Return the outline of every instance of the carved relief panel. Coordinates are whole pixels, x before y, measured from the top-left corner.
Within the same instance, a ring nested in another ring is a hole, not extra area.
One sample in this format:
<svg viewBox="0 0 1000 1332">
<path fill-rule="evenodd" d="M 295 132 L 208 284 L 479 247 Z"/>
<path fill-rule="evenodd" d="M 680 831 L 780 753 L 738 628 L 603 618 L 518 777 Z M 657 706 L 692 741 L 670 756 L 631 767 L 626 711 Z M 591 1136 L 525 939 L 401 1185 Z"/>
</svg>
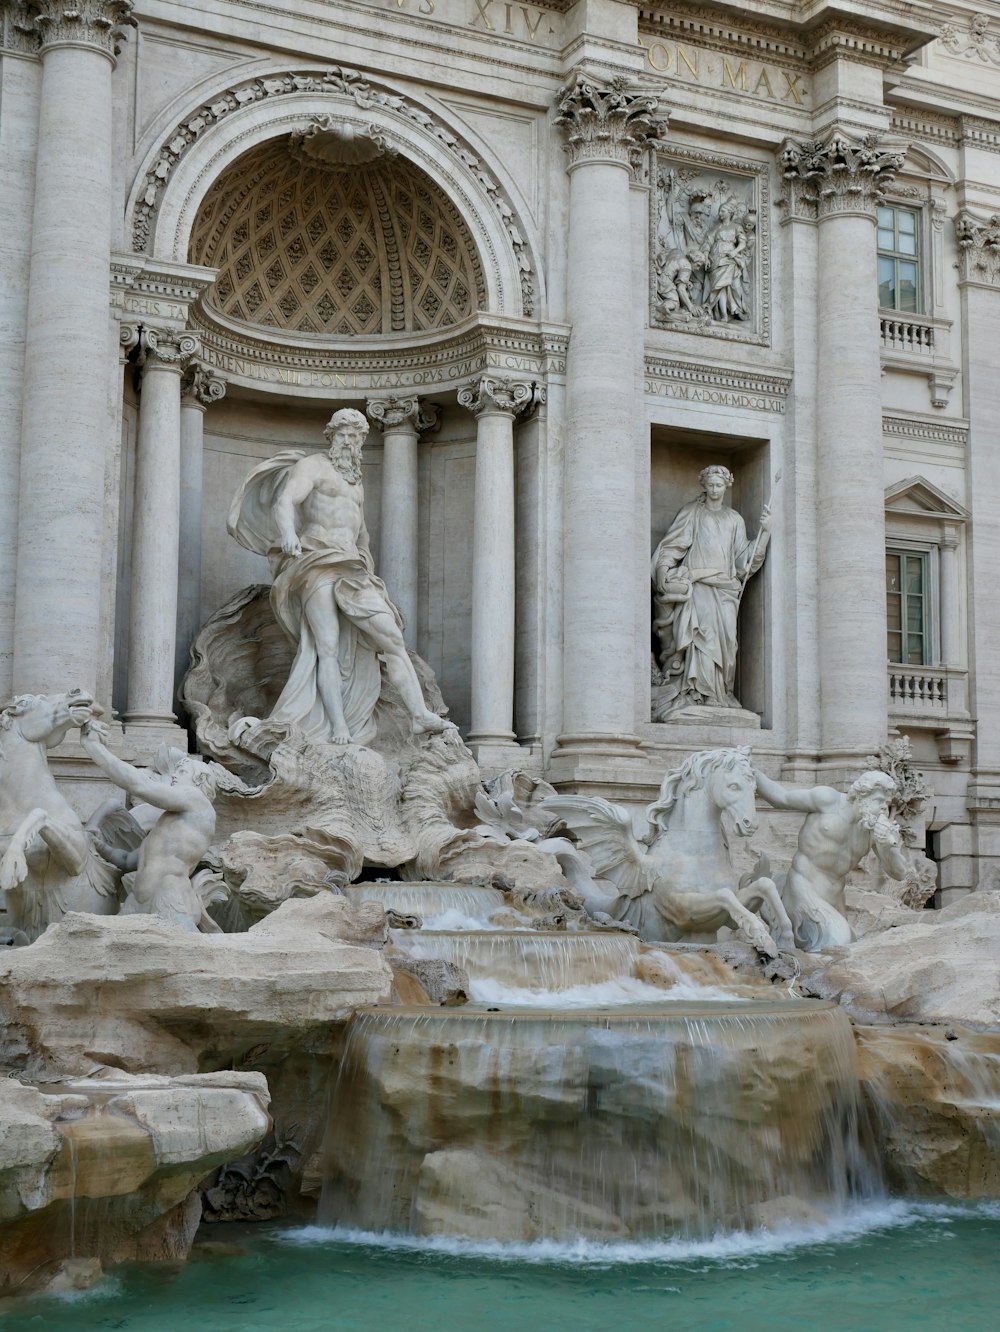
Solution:
<svg viewBox="0 0 1000 1332">
<path fill-rule="evenodd" d="M 769 298 L 768 177 L 764 165 L 712 154 L 687 154 L 680 150 L 656 157 L 650 224 L 650 323 L 655 327 L 765 344 L 769 342 Z"/>
</svg>

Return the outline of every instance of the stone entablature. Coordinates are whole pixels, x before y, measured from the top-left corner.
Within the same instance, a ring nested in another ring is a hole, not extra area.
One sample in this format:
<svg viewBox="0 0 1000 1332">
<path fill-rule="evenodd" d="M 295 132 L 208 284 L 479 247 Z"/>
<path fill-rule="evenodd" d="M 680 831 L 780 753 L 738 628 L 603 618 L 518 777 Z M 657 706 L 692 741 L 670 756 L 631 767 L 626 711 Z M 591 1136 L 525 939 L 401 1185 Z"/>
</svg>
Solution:
<svg viewBox="0 0 1000 1332">
<path fill-rule="evenodd" d="M 192 318 L 202 338 L 204 363 L 236 384 L 283 393 L 350 399 L 366 393 L 448 386 L 462 387 L 486 372 L 513 373 L 540 380 L 564 376 L 569 329 L 562 325 L 506 320 L 481 314 L 446 332 L 406 336 L 402 338 L 354 339 L 340 347 L 304 346 L 299 341 L 260 338 L 222 322 L 214 315 L 209 320 L 200 308 Z"/>
<path fill-rule="evenodd" d="M 647 351 L 645 358 L 644 386 L 646 396 L 736 409 L 778 414 L 784 414 L 792 376 L 781 372 L 760 373 L 733 367 L 712 366 L 658 355 Z"/>
<path fill-rule="evenodd" d="M 123 318 L 137 320 L 149 319 L 182 327 L 186 325 L 191 307 L 211 285 L 215 271 L 189 265 L 171 264 L 160 261 L 152 262 L 144 257 L 113 255 L 110 263 L 111 305 Z"/>
</svg>

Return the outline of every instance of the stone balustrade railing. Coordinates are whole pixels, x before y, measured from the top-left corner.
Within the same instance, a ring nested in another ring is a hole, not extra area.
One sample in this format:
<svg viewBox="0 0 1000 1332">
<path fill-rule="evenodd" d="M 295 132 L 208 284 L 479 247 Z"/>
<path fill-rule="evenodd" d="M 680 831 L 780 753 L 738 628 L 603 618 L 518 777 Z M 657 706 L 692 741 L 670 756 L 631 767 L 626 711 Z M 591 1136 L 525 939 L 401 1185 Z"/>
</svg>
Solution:
<svg viewBox="0 0 1000 1332">
<path fill-rule="evenodd" d="M 894 713 L 947 716 L 965 710 L 967 672 L 941 666 L 918 666 L 890 663 L 888 667 L 889 710 Z"/>
<path fill-rule="evenodd" d="M 925 318 L 882 314 L 880 318 L 881 339 L 883 350 L 891 352 L 899 352 L 930 356 L 934 355 L 936 348 L 936 330 L 933 322 Z"/>
</svg>

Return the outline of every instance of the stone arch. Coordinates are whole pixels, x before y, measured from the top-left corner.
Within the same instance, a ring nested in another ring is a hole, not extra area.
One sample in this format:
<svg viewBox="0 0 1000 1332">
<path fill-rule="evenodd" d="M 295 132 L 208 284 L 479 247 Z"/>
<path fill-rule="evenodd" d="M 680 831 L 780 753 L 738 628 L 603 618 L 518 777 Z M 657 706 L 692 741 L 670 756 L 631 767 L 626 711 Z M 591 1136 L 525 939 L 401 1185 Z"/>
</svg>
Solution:
<svg viewBox="0 0 1000 1332">
<path fill-rule="evenodd" d="M 481 261 L 462 217 L 427 174 L 402 157 L 387 160 L 383 154 L 346 168 L 296 155 L 284 138 L 248 151 L 217 179 L 203 201 L 191 234 L 188 258 L 192 264 L 217 270 L 216 280 L 205 295 L 206 306 L 235 321 L 297 333 L 344 336 L 433 331 L 455 325 L 486 305 L 486 288 Z"/>
<path fill-rule="evenodd" d="M 374 133 L 428 177 L 458 211 L 481 260 L 486 307 L 492 314 L 539 315 L 544 301 L 543 279 L 513 188 L 492 166 L 488 170 L 466 136 L 437 106 L 370 80 L 356 71 L 337 67 L 232 76 L 189 112 L 158 133 L 131 190 L 127 215 L 133 250 L 169 262 L 186 262 L 200 209 L 215 181 L 241 157 L 271 140 L 304 131 L 312 121 L 331 116 L 358 133 Z"/>
</svg>

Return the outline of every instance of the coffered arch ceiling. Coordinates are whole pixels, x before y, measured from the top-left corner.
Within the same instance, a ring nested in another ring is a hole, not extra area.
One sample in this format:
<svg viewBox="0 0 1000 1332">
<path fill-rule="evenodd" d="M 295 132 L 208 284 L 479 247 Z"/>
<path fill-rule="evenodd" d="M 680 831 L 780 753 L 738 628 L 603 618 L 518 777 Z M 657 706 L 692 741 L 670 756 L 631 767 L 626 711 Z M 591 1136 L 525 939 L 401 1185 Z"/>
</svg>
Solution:
<svg viewBox="0 0 1000 1332">
<path fill-rule="evenodd" d="M 455 325 L 488 304 L 481 260 L 464 221 L 438 185 L 419 167 L 402 155 L 344 168 L 297 160 L 285 135 L 254 148 L 232 163 L 211 187 L 198 212 L 189 245 L 189 262 L 219 270 L 205 303 L 231 320 L 248 325 L 337 338 L 431 331 Z"/>
</svg>

